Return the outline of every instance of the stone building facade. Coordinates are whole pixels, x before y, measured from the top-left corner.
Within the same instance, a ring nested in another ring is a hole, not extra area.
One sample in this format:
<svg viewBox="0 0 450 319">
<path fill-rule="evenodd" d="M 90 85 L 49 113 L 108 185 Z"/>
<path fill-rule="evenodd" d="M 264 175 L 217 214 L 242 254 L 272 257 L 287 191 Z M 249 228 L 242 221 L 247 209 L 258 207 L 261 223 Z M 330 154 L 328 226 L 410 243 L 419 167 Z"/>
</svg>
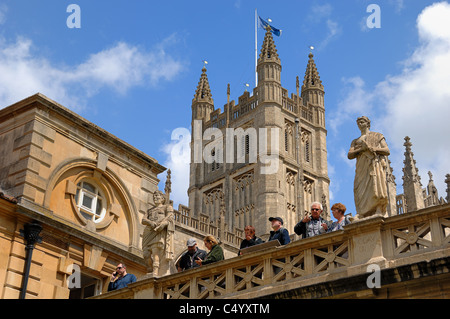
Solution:
<svg viewBox="0 0 450 319">
<path fill-rule="evenodd" d="M 140 222 L 142 215 L 150 206 L 149 196 L 157 189 L 158 181 L 157 175 L 165 170 L 157 161 L 43 95 L 38 94 L 0 110 L 0 187 L 3 194 L 2 205 L 1 224 L 0 245 L 0 298 L 17 298 L 22 287 L 27 243 L 21 232 L 28 224 L 37 223 L 43 227 L 38 236 L 42 239 L 33 251 L 26 295 L 27 298 L 55 298 L 84 297 L 106 291 L 110 275 L 119 262 L 126 263 L 128 271 L 140 276 L 145 270 L 142 263 Z M 73 272 L 73 265 L 77 265 L 81 271 L 81 287 L 77 290 L 70 290 L 66 281 Z M 4 198 L 14 199 L 12 203 Z"/>
<path fill-rule="evenodd" d="M 228 99 L 223 112 L 215 107 L 205 67 L 203 69 L 192 103 L 192 131 L 189 200 L 189 209 L 195 217 L 201 214 L 210 216 L 213 222 L 220 220 L 220 201 L 224 196 L 225 208 L 224 222 L 228 230 L 242 229 L 247 225 L 255 225 L 258 235 L 268 234 L 270 227 L 267 219 L 271 216 L 279 216 L 284 219 L 286 228 L 293 234 L 293 227 L 309 208 L 312 202 L 317 201 L 329 208 L 329 182 L 327 163 L 324 90 L 312 53 L 310 53 L 302 87 L 297 77 L 297 92 L 288 97 L 288 92 L 282 85 L 280 80 L 282 67 L 270 29 L 265 35 L 257 64 L 258 82 L 252 93 L 245 91 L 238 99 L 238 103 L 230 100 L 230 86 L 228 86 Z M 325 218 L 329 218 L 328 209 L 324 209 Z"/>
<path fill-rule="evenodd" d="M 258 84 L 252 93 L 245 91 L 238 101 L 230 101 L 230 87 L 223 112 L 215 108 L 205 68 L 202 72 L 192 103 L 192 133 L 189 197 L 189 206 L 180 205 L 175 209 L 174 256 L 169 277 L 144 279 L 129 290 L 107 294 L 106 297 L 136 297 L 136 292 L 147 298 L 186 297 L 199 298 L 242 293 L 251 298 L 261 296 L 258 286 L 277 294 L 288 288 L 298 294 L 304 282 L 290 280 L 303 276 L 314 285 L 317 278 L 346 280 L 348 276 L 366 274 L 366 265 L 374 260 L 387 269 L 401 257 L 400 266 L 421 262 L 423 258 L 444 256 L 448 265 L 450 229 L 448 202 L 450 198 L 450 175 L 447 175 L 447 203 L 439 198 L 431 176 L 426 190 L 420 183 L 408 138 L 405 144 L 404 194 L 396 195 L 397 203 L 390 208 L 397 213 L 352 225 L 343 231 L 295 242 L 280 249 L 259 252 L 236 258 L 244 227 L 250 224 L 256 227 L 258 235 L 265 236 L 269 231 L 268 217 L 277 215 L 283 218 L 290 233 L 314 200 L 323 203 L 326 219 L 330 207 L 327 162 L 324 91 L 314 59 L 310 53 L 302 86 L 297 78 L 297 92 L 288 97 L 288 91 L 280 85 L 281 63 L 270 31 L 265 36 L 258 62 Z M 25 298 L 85 298 L 106 292 L 110 276 L 118 263 L 125 263 L 129 272 L 142 279 L 147 274 L 142 252 L 143 215 L 154 206 L 153 195 L 158 189 L 158 176 L 167 169 L 151 157 L 40 93 L 0 110 L 0 299 L 20 297 L 23 293 Z M 208 234 L 220 239 L 226 261 L 177 275 L 174 264 L 186 250 L 186 239 L 196 238 L 200 248 L 205 249 L 202 239 Z M 232 153 L 227 147 L 227 130 L 232 132 Z M 80 271 L 79 284 L 73 288 L 71 279 Z M 267 173 L 266 168 L 275 162 L 279 163 L 273 172 Z M 37 232 L 30 235 L 27 229 L 36 225 Z M 416 255 L 423 248 L 429 249 L 423 257 Z M 442 272 L 448 285 L 448 266 Z"/>
<path fill-rule="evenodd" d="M 18 299 L 25 290 L 23 298 L 85 298 L 106 292 L 111 274 L 119 263 L 125 263 L 129 272 L 141 279 L 147 272 L 142 251 L 142 236 L 144 227 L 141 223 L 143 215 L 154 206 L 153 193 L 158 190 L 158 175 L 167 170 L 154 159 L 42 94 L 36 94 L 0 110 L 0 299 Z M 196 238 L 200 247 L 204 249 L 202 238 L 210 234 L 221 238 L 226 257 L 236 256 L 242 234 L 228 232 L 209 221 L 209 216 L 190 216 L 187 207 L 180 205 L 174 212 L 175 217 L 174 260 L 170 263 L 171 273 L 175 272 L 175 262 L 186 250 L 187 238 Z M 28 234 L 26 229 L 37 225 L 39 232 Z M 32 254 L 27 254 L 30 242 L 34 237 Z M 32 256 L 27 264 L 28 255 Z"/>
</svg>

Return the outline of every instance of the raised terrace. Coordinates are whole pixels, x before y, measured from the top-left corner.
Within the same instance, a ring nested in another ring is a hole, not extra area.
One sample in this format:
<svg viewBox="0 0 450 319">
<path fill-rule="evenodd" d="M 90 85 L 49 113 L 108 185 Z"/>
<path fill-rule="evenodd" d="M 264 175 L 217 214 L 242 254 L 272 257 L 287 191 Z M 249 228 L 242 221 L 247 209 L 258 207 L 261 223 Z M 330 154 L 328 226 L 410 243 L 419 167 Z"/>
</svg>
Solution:
<svg viewBox="0 0 450 319">
<path fill-rule="evenodd" d="M 136 283 L 131 284 L 126 288 L 100 295 L 93 298 L 102 299 L 116 298 L 131 299 L 151 298 L 158 299 L 259 298 L 438 298 L 450 298 L 450 204 L 445 204 L 387 218 L 375 217 L 352 223 L 342 230 L 310 238 L 295 241 L 285 246 L 258 251 L 191 270 L 159 278 L 138 279 Z"/>
</svg>

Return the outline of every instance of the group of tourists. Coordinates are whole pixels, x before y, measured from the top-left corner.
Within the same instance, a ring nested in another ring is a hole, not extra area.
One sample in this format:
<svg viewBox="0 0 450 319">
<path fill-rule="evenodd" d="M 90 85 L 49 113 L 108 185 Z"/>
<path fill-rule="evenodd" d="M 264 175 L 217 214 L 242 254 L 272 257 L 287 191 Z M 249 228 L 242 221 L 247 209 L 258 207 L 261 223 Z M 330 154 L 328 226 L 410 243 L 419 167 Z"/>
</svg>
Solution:
<svg viewBox="0 0 450 319">
<path fill-rule="evenodd" d="M 346 207 L 341 203 L 334 204 L 331 209 L 333 216 L 336 220 L 332 222 L 325 219 L 321 216 L 323 209 L 322 203 L 315 202 L 311 204 L 310 213 L 303 218 L 294 228 L 294 232 L 303 238 L 307 238 L 322 234 L 339 230 L 351 222 L 350 217 L 345 215 Z M 179 272 L 204 265 L 219 261 L 224 260 L 224 253 L 222 248 L 213 236 L 207 236 L 203 239 L 205 247 L 209 250 L 208 254 L 205 250 L 198 248 L 196 240 L 192 238 L 187 241 L 187 251 L 181 257 L 176 265 Z M 269 217 L 272 229 L 268 241 L 278 240 L 281 246 L 291 243 L 290 235 L 287 229 L 283 227 L 284 223 L 282 217 Z M 241 250 L 253 246 L 264 243 L 262 239 L 256 236 L 256 230 L 254 226 L 249 225 L 244 228 L 245 236 L 241 243 L 238 255 L 242 254 Z"/>
</svg>

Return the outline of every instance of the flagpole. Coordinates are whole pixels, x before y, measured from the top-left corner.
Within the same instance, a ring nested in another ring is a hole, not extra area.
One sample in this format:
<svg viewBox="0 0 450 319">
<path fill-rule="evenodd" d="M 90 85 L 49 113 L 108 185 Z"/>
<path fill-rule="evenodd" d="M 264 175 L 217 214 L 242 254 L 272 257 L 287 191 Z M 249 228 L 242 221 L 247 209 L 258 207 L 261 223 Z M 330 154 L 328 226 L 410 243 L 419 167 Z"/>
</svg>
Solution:
<svg viewBox="0 0 450 319">
<path fill-rule="evenodd" d="M 258 84 L 257 73 L 257 30 L 258 26 L 257 17 L 257 10 L 255 7 L 255 86 L 256 88 Z"/>
</svg>

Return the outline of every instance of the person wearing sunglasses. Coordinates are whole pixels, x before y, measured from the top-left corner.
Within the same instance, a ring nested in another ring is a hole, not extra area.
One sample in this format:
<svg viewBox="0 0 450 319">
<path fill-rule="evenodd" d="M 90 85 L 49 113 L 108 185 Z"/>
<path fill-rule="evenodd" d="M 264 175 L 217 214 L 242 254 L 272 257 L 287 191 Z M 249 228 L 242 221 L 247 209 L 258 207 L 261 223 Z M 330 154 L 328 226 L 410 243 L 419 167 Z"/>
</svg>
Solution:
<svg viewBox="0 0 450 319">
<path fill-rule="evenodd" d="M 301 238 L 307 238 L 326 233 L 326 229 L 330 226 L 330 222 L 326 220 L 321 217 L 321 213 L 323 212 L 323 208 L 321 203 L 317 202 L 313 202 L 311 205 L 311 213 L 307 215 L 294 227 L 294 232 L 298 235 L 303 237 Z"/>
<path fill-rule="evenodd" d="M 119 263 L 116 268 L 116 271 L 112 273 L 109 285 L 108 286 L 108 291 L 111 291 L 127 287 L 130 283 L 136 282 L 137 278 L 134 274 L 129 274 L 127 273 L 125 264 L 121 263 Z"/>
</svg>

